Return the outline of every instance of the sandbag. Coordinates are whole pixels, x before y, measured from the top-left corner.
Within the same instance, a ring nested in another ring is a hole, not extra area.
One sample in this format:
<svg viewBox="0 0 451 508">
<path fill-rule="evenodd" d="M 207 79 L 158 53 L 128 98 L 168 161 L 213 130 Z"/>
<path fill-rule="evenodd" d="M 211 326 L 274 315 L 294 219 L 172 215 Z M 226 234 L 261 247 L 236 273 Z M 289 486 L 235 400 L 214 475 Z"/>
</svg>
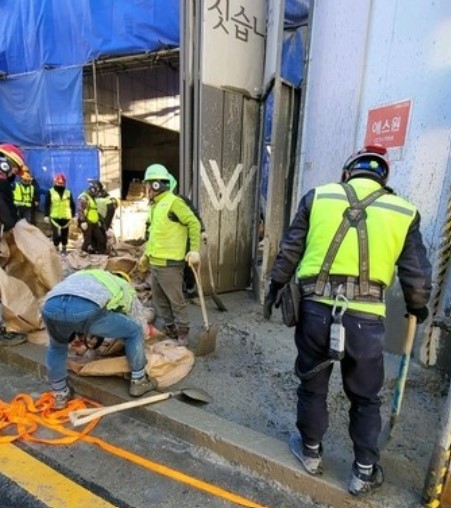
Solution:
<svg viewBox="0 0 451 508">
<path fill-rule="evenodd" d="M 195 361 L 194 353 L 185 347 L 178 346 L 176 342 L 168 339 L 154 344 L 145 343 L 147 362 L 146 370 L 148 375 L 157 379 L 158 383 L 158 388 L 165 388 L 179 382 L 189 373 L 193 366 Z M 68 359 L 68 368 L 81 376 L 123 376 L 130 372 L 128 362 L 125 356 L 118 357 L 109 357 L 92 360 L 81 357 L 77 358 L 72 357 Z"/>
</svg>

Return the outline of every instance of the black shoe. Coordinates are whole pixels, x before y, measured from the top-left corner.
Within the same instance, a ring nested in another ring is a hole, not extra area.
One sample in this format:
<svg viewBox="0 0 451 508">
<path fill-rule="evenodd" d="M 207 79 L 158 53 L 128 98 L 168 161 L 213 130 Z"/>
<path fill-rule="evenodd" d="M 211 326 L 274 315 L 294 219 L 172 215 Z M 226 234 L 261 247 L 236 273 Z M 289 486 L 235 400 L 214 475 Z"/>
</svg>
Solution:
<svg viewBox="0 0 451 508">
<path fill-rule="evenodd" d="M 5 327 L 0 327 L 0 346 L 13 346 L 21 344 L 27 342 L 27 334 L 23 333 L 15 332 L 8 332 Z"/>
<path fill-rule="evenodd" d="M 351 475 L 348 486 L 348 490 L 352 495 L 357 496 L 365 495 L 378 488 L 384 483 L 384 474 L 382 469 L 377 463 L 373 466 L 371 474 L 365 474 L 360 470 L 354 461 L 352 468 Z"/>
<path fill-rule="evenodd" d="M 312 449 L 305 446 L 300 435 L 295 433 L 290 436 L 289 445 L 290 449 L 293 454 L 301 463 L 307 472 L 312 475 L 318 475 L 323 473 L 322 465 L 322 444 L 319 445 L 318 449 Z"/>
<path fill-rule="evenodd" d="M 165 325 L 163 331 L 164 335 L 165 335 L 170 339 L 177 340 L 178 338 L 178 332 L 177 328 L 175 324 L 171 324 L 169 325 Z"/>
</svg>

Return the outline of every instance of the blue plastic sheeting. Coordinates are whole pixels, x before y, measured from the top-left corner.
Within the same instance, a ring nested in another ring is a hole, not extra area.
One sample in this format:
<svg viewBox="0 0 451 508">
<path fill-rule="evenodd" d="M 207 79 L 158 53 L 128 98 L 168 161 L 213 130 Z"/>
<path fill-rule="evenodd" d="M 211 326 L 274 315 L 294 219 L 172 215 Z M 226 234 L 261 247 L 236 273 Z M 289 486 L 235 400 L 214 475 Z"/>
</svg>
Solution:
<svg viewBox="0 0 451 508">
<path fill-rule="evenodd" d="M 179 46 L 179 0 L 0 0 L 0 70 L 12 74 L 20 73 L 41 69 L 45 66 L 57 66 L 80 65 L 101 57 L 151 52 L 162 48 Z"/>
<path fill-rule="evenodd" d="M 74 145 L 84 145 L 82 106 L 82 68 L 77 68 L 45 70 L 23 75 L 14 76 L 5 80 L 0 80 L 0 139 L 4 142 L 12 142 L 23 146 Z"/>
<path fill-rule="evenodd" d="M 309 15 L 310 5 L 310 0 L 285 0 L 285 25 L 287 26 L 296 27 L 302 24 L 306 23 Z"/>
<path fill-rule="evenodd" d="M 40 187 L 41 193 L 40 199 L 42 207 L 45 194 L 48 189 L 53 186 L 53 178 L 58 173 L 63 173 L 67 179 L 67 186 L 73 194 L 75 200 L 81 192 L 87 188 L 88 184 L 88 179 L 99 179 L 99 150 L 95 148 L 66 149 L 59 150 L 53 149 L 31 149 L 25 151 L 26 164 L 37 181 Z"/>
<path fill-rule="evenodd" d="M 281 65 L 281 76 L 289 83 L 296 87 L 300 87 L 304 74 L 304 48 L 302 40 L 301 28 L 289 31 L 285 30 L 283 36 L 282 58 Z"/>
</svg>

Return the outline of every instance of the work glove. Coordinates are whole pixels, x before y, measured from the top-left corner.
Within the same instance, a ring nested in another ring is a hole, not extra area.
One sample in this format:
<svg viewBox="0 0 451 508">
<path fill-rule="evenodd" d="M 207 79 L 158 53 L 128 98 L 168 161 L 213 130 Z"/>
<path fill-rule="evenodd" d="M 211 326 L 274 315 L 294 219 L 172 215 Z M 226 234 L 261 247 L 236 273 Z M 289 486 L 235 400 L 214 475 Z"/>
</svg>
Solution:
<svg viewBox="0 0 451 508">
<path fill-rule="evenodd" d="M 80 225 L 80 229 L 83 231 L 87 231 L 88 229 L 88 223 L 86 222 L 81 222 Z"/>
<path fill-rule="evenodd" d="M 44 222 L 48 224 L 50 223 L 50 218 L 47 216 L 44 217 Z"/>
<path fill-rule="evenodd" d="M 272 314 L 272 309 L 275 304 L 277 309 L 280 305 L 276 303 L 277 297 L 279 290 L 285 285 L 274 280 L 271 280 L 268 291 L 265 297 L 263 308 L 263 315 L 264 319 L 269 320 Z"/>
<path fill-rule="evenodd" d="M 200 256 L 199 252 L 195 251 L 189 251 L 185 257 L 185 261 L 191 266 L 195 268 L 197 268 L 200 264 Z"/>
<path fill-rule="evenodd" d="M 419 308 L 415 309 L 410 307 L 411 306 L 407 306 L 406 309 L 409 314 L 416 316 L 417 320 L 417 324 L 421 324 L 422 323 L 427 319 L 429 315 L 429 311 L 427 307 L 426 306 Z"/>
<path fill-rule="evenodd" d="M 204 231 L 202 232 L 201 233 L 201 239 L 206 246 L 208 239 L 208 234 Z"/>
<path fill-rule="evenodd" d="M 148 256 L 144 253 L 139 260 L 137 267 L 137 272 L 143 275 L 147 273 L 149 271 L 150 265 Z"/>
</svg>

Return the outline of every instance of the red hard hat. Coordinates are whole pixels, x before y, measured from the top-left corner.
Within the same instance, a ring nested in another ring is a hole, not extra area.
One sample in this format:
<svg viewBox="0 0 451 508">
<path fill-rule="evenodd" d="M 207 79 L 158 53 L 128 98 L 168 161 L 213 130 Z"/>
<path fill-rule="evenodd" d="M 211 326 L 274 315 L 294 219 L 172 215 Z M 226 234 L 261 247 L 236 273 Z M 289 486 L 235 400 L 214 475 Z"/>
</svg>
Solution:
<svg viewBox="0 0 451 508">
<path fill-rule="evenodd" d="M 64 174 L 60 173 L 59 173 L 54 176 L 54 180 L 53 180 L 55 185 L 65 186 L 66 184 L 66 178 Z"/>
<path fill-rule="evenodd" d="M 10 161 L 12 165 L 18 167 L 20 170 L 24 165 L 24 156 L 21 150 L 17 146 L 10 144 L 0 144 L 0 153 Z"/>
</svg>

